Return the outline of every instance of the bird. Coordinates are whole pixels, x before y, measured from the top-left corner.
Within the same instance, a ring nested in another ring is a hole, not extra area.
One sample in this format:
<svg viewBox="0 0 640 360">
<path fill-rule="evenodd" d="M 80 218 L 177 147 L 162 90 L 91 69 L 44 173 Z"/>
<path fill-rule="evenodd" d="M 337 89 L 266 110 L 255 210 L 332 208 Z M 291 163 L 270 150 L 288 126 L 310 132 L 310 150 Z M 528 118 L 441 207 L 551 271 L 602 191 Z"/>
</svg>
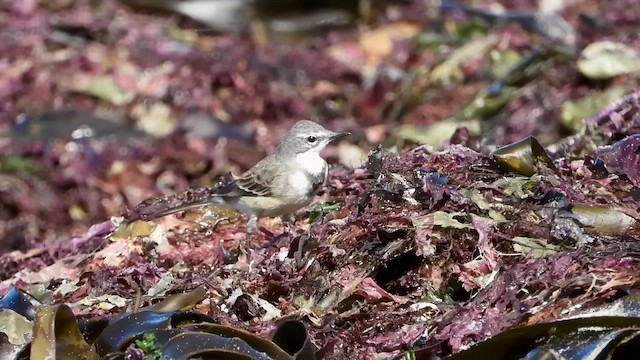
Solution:
<svg viewBox="0 0 640 360">
<path fill-rule="evenodd" d="M 257 220 L 264 217 L 280 217 L 284 220 L 292 218 L 295 212 L 309 205 L 321 189 L 325 186 L 328 176 L 328 162 L 319 154 L 327 145 L 350 134 L 349 132 L 335 132 L 327 129 L 315 122 L 308 120 L 300 120 L 295 123 L 280 141 L 274 153 L 262 159 L 252 167 L 228 183 L 201 197 L 153 213 L 154 218 L 168 215 L 190 209 L 210 205 L 230 207 L 248 215 L 246 229 L 247 235 L 251 236 L 257 229 Z"/>
</svg>

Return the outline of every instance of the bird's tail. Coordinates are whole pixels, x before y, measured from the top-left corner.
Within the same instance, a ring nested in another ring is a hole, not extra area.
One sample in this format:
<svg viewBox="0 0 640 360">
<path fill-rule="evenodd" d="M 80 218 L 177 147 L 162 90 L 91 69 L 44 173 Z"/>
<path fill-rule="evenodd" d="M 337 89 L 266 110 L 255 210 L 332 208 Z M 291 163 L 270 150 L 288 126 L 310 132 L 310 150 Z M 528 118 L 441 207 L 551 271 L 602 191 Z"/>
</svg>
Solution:
<svg viewBox="0 0 640 360">
<path fill-rule="evenodd" d="M 199 201 L 199 202 L 184 204 L 177 206 L 167 208 L 163 209 L 158 209 L 154 211 L 144 212 L 146 213 L 141 213 L 141 217 L 140 220 L 151 220 L 184 211 L 189 210 L 208 205 L 214 205 L 209 201 Z"/>
<path fill-rule="evenodd" d="M 231 201 L 216 193 L 214 189 L 208 188 L 201 188 L 199 189 L 192 189 L 188 190 L 183 193 L 159 198 L 151 198 L 142 202 L 128 212 L 125 217 L 129 223 L 138 220 L 147 221 L 183 211 L 209 205 L 227 207 L 242 211 L 247 210 L 238 205 L 236 201 Z"/>
</svg>

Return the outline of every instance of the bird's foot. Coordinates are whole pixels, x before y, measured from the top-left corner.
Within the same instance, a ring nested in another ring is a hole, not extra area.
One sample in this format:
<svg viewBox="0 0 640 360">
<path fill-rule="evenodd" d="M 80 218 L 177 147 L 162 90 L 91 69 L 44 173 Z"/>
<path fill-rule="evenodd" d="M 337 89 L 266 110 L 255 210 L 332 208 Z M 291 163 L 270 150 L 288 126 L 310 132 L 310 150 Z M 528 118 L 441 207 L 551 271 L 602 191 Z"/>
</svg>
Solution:
<svg viewBox="0 0 640 360">
<path fill-rule="evenodd" d="M 281 219 L 283 224 L 287 229 L 288 230 L 291 225 L 295 225 L 296 221 L 295 215 L 292 214 L 289 214 L 281 216 Z"/>
<path fill-rule="evenodd" d="M 287 217 L 282 217 L 282 221 L 284 229 L 282 233 L 277 234 L 263 227 L 262 226 L 258 227 L 257 222 L 257 217 L 250 217 L 247 226 L 247 236 L 246 241 L 247 247 L 251 243 L 257 230 L 266 235 L 269 240 L 266 244 L 260 247 L 260 249 L 266 249 L 271 247 L 283 238 L 289 236 L 291 233 L 291 224 L 296 220 L 291 216 Z"/>
<path fill-rule="evenodd" d="M 267 235 L 270 239 L 267 243 L 262 246 L 261 245 L 261 249 L 266 249 L 271 247 L 274 245 L 283 238 L 289 235 L 288 231 L 278 234 L 276 234 L 262 227 L 261 226 L 260 230 Z"/>
<path fill-rule="evenodd" d="M 271 239 L 268 243 L 262 246 L 261 249 L 269 248 L 274 245 L 284 237 L 290 237 L 295 231 L 294 225 L 296 220 L 294 214 L 282 215 L 281 217 L 283 228 L 283 232 L 279 234 L 276 234 L 262 227 L 259 229 L 264 233 Z"/>
</svg>

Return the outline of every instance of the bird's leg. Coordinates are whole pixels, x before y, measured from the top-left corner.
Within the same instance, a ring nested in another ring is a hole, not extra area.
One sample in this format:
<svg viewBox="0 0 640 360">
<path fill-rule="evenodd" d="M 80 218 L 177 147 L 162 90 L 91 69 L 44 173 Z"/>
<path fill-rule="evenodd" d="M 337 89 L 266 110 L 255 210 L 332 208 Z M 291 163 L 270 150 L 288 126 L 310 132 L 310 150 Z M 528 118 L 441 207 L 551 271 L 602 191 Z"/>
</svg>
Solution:
<svg viewBox="0 0 640 360">
<path fill-rule="evenodd" d="M 248 220 L 246 226 L 246 237 L 244 245 L 241 246 L 240 249 L 242 255 L 248 256 L 249 250 L 254 235 L 257 228 L 257 222 L 258 218 L 257 215 L 249 213 L 248 216 Z"/>
<path fill-rule="evenodd" d="M 257 216 L 253 214 L 249 214 L 247 223 L 246 227 L 247 241 L 248 243 L 252 239 L 254 234 L 257 229 L 257 222 L 258 218 Z"/>
<path fill-rule="evenodd" d="M 287 231 L 290 225 L 295 225 L 296 221 L 295 215 L 293 214 L 282 215 L 283 224 L 285 224 L 287 228 Z"/>
<path fill-rule="evenodd" d="M 294 227 L 293 230 L 295 230 L 296 218 L 294 214 L 287 214 L 282 217 L 282 219 L 284 227 L 284 233 L 282 234 L 287 234 L 287 235 L 291 234 L 292 230 L 292 227 Z"/>
</svg>

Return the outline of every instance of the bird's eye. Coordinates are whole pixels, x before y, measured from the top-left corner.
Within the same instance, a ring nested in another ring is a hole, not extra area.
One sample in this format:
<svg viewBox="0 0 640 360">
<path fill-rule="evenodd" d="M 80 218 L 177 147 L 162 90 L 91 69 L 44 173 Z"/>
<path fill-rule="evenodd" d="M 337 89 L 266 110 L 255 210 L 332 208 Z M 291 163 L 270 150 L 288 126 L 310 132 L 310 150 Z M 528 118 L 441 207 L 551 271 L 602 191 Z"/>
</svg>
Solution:
<svg viewBox="0 0 640 360">
<path fill-rule="evenodd" d="M 316 138 L 315 136 L 309 136 L 307 139 L 309 143 L 315 143 L 317 139 Z"/>
</svg>

